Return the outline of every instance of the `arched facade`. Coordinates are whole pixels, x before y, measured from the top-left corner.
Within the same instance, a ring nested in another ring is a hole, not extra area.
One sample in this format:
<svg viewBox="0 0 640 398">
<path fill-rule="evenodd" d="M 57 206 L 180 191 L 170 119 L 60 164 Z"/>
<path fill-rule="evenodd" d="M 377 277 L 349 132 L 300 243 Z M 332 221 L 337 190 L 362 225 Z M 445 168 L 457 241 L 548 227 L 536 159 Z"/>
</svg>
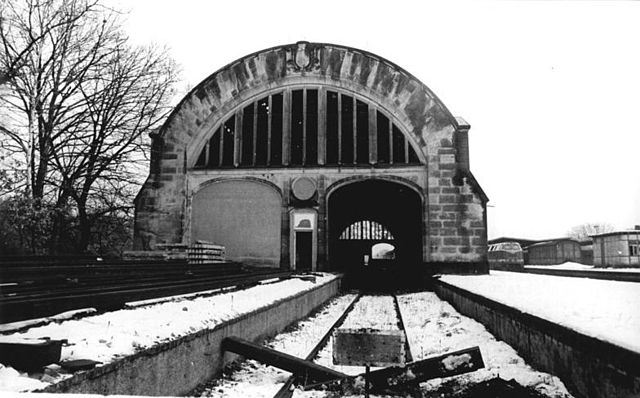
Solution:
<svg viewBox="0 0 640 398">
<path fill-rule="evenodd" d="M 469 170 L 467 134 L 469 127 L 464 120 L 454 117 L 427 87 L 401 68 L 383 58 L 360 50 L 329 44 L 301 42 L 260 51 L 237 60 L 211 75 L 191 91 L 174 110 L 162 128 L 153 136 L 150 174 L 136 200 L 135 248 L 152 251 L 158 243 L 189 243 L 208 236 L 217 241 L 222 236 L 243 236 L 238 203 L 250 203 L 253 209 L 268 208 L 270 229 L 258 232 L 265 240 L 265 247 L 255 238 L 251 244 L 260 254 L 249 248 L 228 251 L 231 258 L 242 260 L 241 250 L 259 262 L 261 258 L 277 258 L 272 251 L 279 241 L 279 262 L 263 261 L 266 266 L 320 269 L 342 268 L 340 264 L 332 263 L 330 226 L 346 222 L 331 218 L 328 202 L 333 193 L 348 185 L 371 180 L 381 181 L 388 198 L 402 197 L 404 189 L 415 191 L 416 238 L 420 242 L 418 266 L 468 272 L 486 269 L 486 197 Z M 363 184 L 368 196 L 353 196 L 376 202 L 375 184 Z M 383 206 L 369 206 L 372 212 L 385 210 Z M 273 195 L 279 196 L 279 219 L 275 201 Z M 349 211 L 337 204 L 341 214 Z M 269 201 L 260 199 L 267 192 Z"/>
</svg>

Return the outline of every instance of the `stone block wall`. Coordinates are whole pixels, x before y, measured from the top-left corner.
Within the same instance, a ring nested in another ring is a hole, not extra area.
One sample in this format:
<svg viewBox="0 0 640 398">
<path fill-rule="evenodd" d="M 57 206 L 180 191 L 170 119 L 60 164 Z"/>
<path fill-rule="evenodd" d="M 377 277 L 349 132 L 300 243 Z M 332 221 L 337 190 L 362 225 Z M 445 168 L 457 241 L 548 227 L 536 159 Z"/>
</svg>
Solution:
<svg viewBox="0 0 640 398">
<path fill-rule="evenodd" d="M 485 271 L 487 262 L 487 236 L 486 203 L 488 199 L 475 179 L 469 169 L 468 146 L 467 134 L 469 127 L 463 119 L 458 118 L 458 129 L 454 131 L 443 131 L 438 134 L 431 134 L 428 138 L 427 144 L 430 151 L 428 161 L 428 224 L 426 234 L 428 241 L 431 262 L 441 263 L 441 269 L 456 270 L 455 263 L 478 263 L 480 269 Z"/>
<path fill-rule="evenodd" d="M 326 205 L 323 193 L 336 180 L 357 175 L 408 178 L 416 181 L 424 201 L 423 234 L 423 258 L 426 263 L 438 264 L 457 272 L 487 270 L 486 249 L 487 234 L 486 206 L 487 198 L 469 168 L 468 125 L 464 120 L 454 118 L 445 106 L 427 87 L 406 71 L 381 57 L 360 50 L 329 44 L 300 42 L 261 51 L 237 60 L 208 77 L 181 101 L 160 131 L 153 135 L 150 174 L 135 201 L 136 213 L 134 244 L 135 250 L 153 250 L 158 243 L 188 243 L 190 238 L 190 199 L 203 179 L 223 178 L 240 174 L 266 180 L 283 179 L 276 183 L 287 201 L 289 186 L 281 176 L 283 170 L 290 172 L 289 179 L 297 175 L 316 174 L 318 186 L 318 259 L 322 259 L 326 246 Z M 405 171 L 391 166 L 360 169 L 345 167 L 334 170 L 327 167 L 321 170 L 285 168 L 206 170 L 203 174 L 193 168 L 203 147 L 221 123 L 247 104 L 282 87 L 323 87 L 353 93 L 385 111 L 415 148 L 423 165 L 408 176 Z M 281 263 L 286 263 L 289 228 L 286 212 L 288 204 L 283 202 Z"/>
</svg>

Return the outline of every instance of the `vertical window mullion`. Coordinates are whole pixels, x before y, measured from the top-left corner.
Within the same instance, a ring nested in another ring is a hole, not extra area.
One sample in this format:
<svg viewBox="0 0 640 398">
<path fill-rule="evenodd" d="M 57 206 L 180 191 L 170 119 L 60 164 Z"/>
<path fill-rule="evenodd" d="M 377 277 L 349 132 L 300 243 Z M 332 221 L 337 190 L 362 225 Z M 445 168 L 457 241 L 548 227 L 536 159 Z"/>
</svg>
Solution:
<svg viewBox="0 0 640 398">
<path fill-rule="evenodd" d="M 306 158 L 307 136 L 307 90 L 305 87 L 303 90 L 302 114 L 303 121 L 302 128 L 303 141 L 302 144 L 302 166 L 306 165 Z"/>
<path fill-rule="evenodd" d="M 338 128 L 338 165 L 342 164 L 342 94 L 338 92 L 337 100 L 338 104 L 337 106 Z"/>
<path fill-rule="evenodd" d="M 404 139 L 404 163 L 408 163 L 409 161 L 409 143 L 407 137 L 403 135 Z"/>
<path fill-rule="evenodd" d="M 206 143 L 205 148 L 205 168 L 209 166 L 210 153 L 210 141 L 209 139 Z"/>
<path fill-rule="evenodd" d="M 358 142 L 357 137 L 357 101 L 356 97 L 353 97 L 352 120 L 352 129 L 353 151 L 353 164 L 357 164 L 357 146 Z"/>
<path fill-rule="evenodd" d="M 271 151 L 272 141 L 271 137 L 272 133 L 272 116 L 273 112 L 272 95 L 268 95 L 268 114 L 267 137 L 268 135 L 267 142 L 267 165 L 271 165 Z"/>
<path fill-rule="evenodd" d="M 393 134 L 393 124 L 390 118 L 389 120 L 389 129 L 388 133 L 389 133 L 388 137 L 389 141 L 389 163 L 392 164 L 394 163 L 394 159 Z"/>
<path fill-rule="evenodd" d="M 253 146 L 253 152 L 252 165 L 254 166 L 256 165 L 257 147 L 257 132 L 258 110 L 258 101 L 253 102 L 253 126 L 252 130 L 253 132 L 252 136 Z"/>
<path fill-rule="evenodd" d="M 282 119 L 283 127 L 282 131 L 283 135 L 282 144 L 282 162 L 285 166 L 290 164 L 290 155 L 291 133 L 291 91 L 292 90 L 288 89 L 283 92 L 283 112 Z"/>
<path fill-rule="evenodd" d="M 226 126 L 226 122 L 223 122 L 223 123 L 220 129 L 219 137 L 219 146 L 218 150 L 219 154 L 218 163 L 218 167 L 222 166 L 223 160 L 224 138 Z"/>
<path fill-rule="evenodd" d="M 235 116 L 236 121 L 235 122 L 235 130 L 234 151 L 234 166 L 238 167 L 241 162 L 242 147 L 243 115 L 243 106 L 237 112 Z"/>
<path fill-rule="evenodd" d="M 376 164 L 378 159 L 377 142 L 377 109 L 373 106 L 370 105 L 369 108 L 369 154 L 369 164 Z"/>
<path fill-rule="evenodd" d="M 317 159 L 319 165 L 324 165 L 326 161 L 326 111 L 327 91 L 321 87 L 318 91 L 318 99 L 317 104 L 318 108 L 317 112 L 318 116 L 318 135 L 317 139 L 318 141 L 317 146 L 318 150 Z"/>
</svg>

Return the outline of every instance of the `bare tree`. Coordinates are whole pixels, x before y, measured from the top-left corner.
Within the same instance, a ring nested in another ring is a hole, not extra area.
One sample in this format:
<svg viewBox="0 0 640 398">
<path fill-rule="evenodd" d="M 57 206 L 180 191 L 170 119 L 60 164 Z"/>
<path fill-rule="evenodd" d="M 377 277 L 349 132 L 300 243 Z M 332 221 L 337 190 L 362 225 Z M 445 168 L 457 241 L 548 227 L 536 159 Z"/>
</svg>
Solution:
<svg viewBox="0 0 640 398">
<path fill-rule="evenodd" d="M 610 224 L 606 223 L 586 223 L 584 224 L 578 225 L 571 228 L 571 230 L 566 234 L 570 237 L 580 241 L 590 240 L 590 237 L 593 235 L 605 233 L 615 231 L 614 227 Z"/>
<path fill-rule="evenodd" d="M 143 159 L 147 135 L 159 126 L 170 110 L 169 102 L 174 92 L 173 87 L 177 80 L 177 68 L 165 49 L 154 47 L 130 47 L 121 42 L 101 64 L 96 64 L 89 72 L 88 77 L 80 86 L 84 105 L 82 122 L 73 130 L 64 135 L 64 150 L 54 151 L 52 157 L 62 179 L 64 194 L 72 198 L 78 213 L 79 233 L 78 249 L 83 250 L 87 248 L 93 218 L 132 207 L 132 192 L 126 188 L 139 182 L 142 167 L 136 167 Z M 88 213 L 92 208 L 95 213 L 93 217 Z M 121 193 L 114 197 L 113 192 Z"/>
<path fill-rule="evenodd" d="M 21 67 L 12 71 L 15 75 L 7 83 L 10 94 L 3 96 L 3 105 L 22 118 L 23 130 L 7 137 L 15 151 L 24 153 L 26 169 L 26 193 L 35 199 L 42 199 L 50 172 L 51 156 L 58 148 L 59 138 L 67 132 L 76 128 L 83 104 L 79 87 L 92 66 L 102 61 L 113 49 L 111 43 L 122 39 L 115 23 L 114 13 L 107 13 L 95 1 L 79 0 L 27 0 L 20 5 L 10 8 L 12 22 L 0 38 L 4 50 L 0 55 L 0 62 L 6 70 L 16 63 Z M 30 50 L 26 52 L 17 49 L 30 45 Z"/>
<path fill-rule="evenodd" d="M 51 31 L 61 26 L 72 24 L 81 17 L 83 13 L 68 13 L 62 8 L 55 8 L 55 0 L 46 0 L 34 1 L 24 4 L 8 0 L 0 0 L 0 41 L 2 45 L 2 49 L 5 54 L 0 65 L 0 85 L 6 83 L 17 75 L 21 68 L 26 64 L 31 52 L 36 48 Z M 28 15 L 24 18 L 25 10 Z"/>
<path fill-rule="evenodd" d="M 139 182 L 140 161 L 143 157 L 146 134 L 159 126 L 168 113 L 174 85 L 177 81 L 177 68 L 165 49 L 154 47 L 133 47 L 127 44 L 127 38 L 119 24 L 119 13 L 102 6 L 98 0 L 26 0 L 2 12 L 0 65 L 8 78 L 2 88 L 8 93 L 0 98 L 0 105 L 17 120 L 17 129 L 0 129 L 6 151 L 22 154 L 25 175 L 24 190 L 26 197 L 36 202 L 46 203 L 56 209 L 50 237 L 50 248 L 55 251 L 65 230 L 75 228 L 76 249 L 82 251 L 88 247 L 93 224 L 102 217 L 131 209 L 130 186 Z"/>
</svg>

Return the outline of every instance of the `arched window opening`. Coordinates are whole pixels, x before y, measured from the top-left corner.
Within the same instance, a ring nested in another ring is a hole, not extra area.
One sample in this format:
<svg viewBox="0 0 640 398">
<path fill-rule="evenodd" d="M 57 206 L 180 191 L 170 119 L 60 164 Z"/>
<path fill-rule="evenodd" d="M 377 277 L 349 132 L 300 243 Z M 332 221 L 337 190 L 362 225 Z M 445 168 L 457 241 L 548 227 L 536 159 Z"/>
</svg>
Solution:
<svg viewBox="0 0 640 398">
<path fill-rule="evenodd" d="M 379 223 L 368 220 L 361 220 L 353 223 L 343 230 L 339 237 L 340 240 L 387 240 L 389 241 L 394 240 L 392 233 L 385 227 Z"/>
<path fill-rule="evenodd" d="M 421 163 L 418 155 L 405 135 L 376 105 L 343 92 L 313 88 L 303 88 L 271 94 L 245 106 L 227 119 L 214 133 L 205 145 L 198 157 L 195 168 L 264 167 L 310 167 L 327 166 L 416 165 Z"/>
<path fill-rule="evenodd" d="M 379 243 L 371 246 L 371 259 L 395 259 L 395 248 L 392 244 L 386 243 Z"/>
</svg>

